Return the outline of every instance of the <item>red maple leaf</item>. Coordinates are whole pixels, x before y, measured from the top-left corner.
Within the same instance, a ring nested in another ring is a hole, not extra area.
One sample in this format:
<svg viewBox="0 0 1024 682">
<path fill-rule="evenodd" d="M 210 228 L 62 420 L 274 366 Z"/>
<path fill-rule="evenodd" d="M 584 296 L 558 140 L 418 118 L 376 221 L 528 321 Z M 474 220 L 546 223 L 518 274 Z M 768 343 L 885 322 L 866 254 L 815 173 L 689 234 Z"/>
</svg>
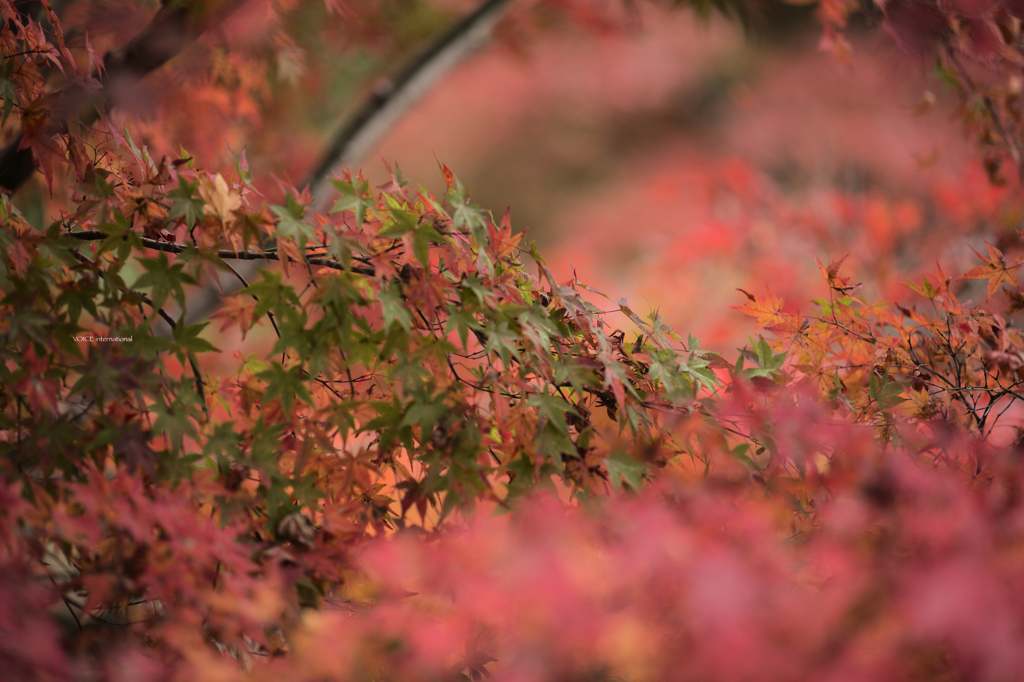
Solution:
<svg viewBox="0 0 1024 682">
<path fill-rule="evenodd" d="M 997 248 L 986 241 L 985 243 L 988 248 L 988 259 L 971 247 L 972 251 L 983 261 L 984 265 L 977 266 L 966 273 L 957 278 L 958 280 L 967 279 L 988 279 L 987 302 L 1004 283 L 1019 288 L 1016 270 L 1024 265 L 1024 261 L 1019 260 L 1014 264 L 1007 266 L 1004 259 L 1004 254 Z"/>
</svg>

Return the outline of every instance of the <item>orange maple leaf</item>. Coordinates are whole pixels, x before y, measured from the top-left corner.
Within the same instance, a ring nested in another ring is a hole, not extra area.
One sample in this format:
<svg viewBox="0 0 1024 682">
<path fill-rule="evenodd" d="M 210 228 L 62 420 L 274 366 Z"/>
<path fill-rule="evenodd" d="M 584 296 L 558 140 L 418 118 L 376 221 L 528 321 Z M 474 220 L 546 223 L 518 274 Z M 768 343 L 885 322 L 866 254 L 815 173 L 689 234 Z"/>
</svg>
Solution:
<svg viewBox="0 0 1024 682">
<path fill-rule="evenodd" d="M 816 256 L 814 258 L 821 272 L 826 279 L 831 289 L 845 295 L 859 288 L 860 284 L 851 285 L 849 277 L 840 277 L 838 273 L 841 266 L 848 256 L 841 257 L 838 261 L 832 259 L 826 268 Z"/>
<path fill-rule="evenodd" d="M 221 309 L 210 316 L 212 318 L 223 318 L 223 323 L 220 329 L 221 333 L 233 325 L 239 326 L 243 340 L 248 331 L 258 321 L 255 315 L 256 301 L 249 301 L 239 295 L 225 299 Z"/>
<path fill-rule="evenodd" d="M 988 279 L 987 302 L 1005 282 L 1019 289 L 1019 284 L 1016 270 L 1022 266 L 1024 262 L 1020 261 L 1009 266 L 1006 265 L 1002 251 L 985 241 L 988 251 L 988 259 L 971 247 L 972 251 L 983 261 L 984 265 L 977 266 L 966 273 L 957 278 L 958 280 L 969 279 Z"/>
<path fill-rule="evenodd" d="M 784 300 L 777 297 L 766 287 L 767 293 L 765 299 L 759 299 L 743 289 L 736 289 L 746 295 L 750 302 L 742 306 L 729 306 L 746 314 L 756 318 L 756 328 L 765 327 L 771 324 L 780 322 L 785 323 L 786 320 L 782 317 L 781 312 Z"/>
<path fill-rule="evenodd" d="M 288 259 L 294 262 L 305 263 L 305 258 L 304 253 L 294 241 L 290 239 L 278 239 L 278 254 L 284 255 Z"/>
</svg>

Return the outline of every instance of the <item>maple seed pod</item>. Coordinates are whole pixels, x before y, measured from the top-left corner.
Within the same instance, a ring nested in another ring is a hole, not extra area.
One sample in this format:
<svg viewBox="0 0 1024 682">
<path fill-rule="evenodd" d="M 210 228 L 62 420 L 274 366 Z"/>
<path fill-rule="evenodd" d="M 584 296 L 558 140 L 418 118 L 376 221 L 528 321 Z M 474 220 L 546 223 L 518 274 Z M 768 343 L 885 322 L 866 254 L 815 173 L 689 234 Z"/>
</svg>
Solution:
<svg viewBox="0 0 1024 682">
<path fill-rule="evenodd" d="M 277 534 L 281 539 L 313 549 L 314 545 L 313 541 L 315 536 L 316 530 L 311 520 L 306 516 L 300 513 L 292 513 L 281 519 L 277 526 Z"/>
</svg>

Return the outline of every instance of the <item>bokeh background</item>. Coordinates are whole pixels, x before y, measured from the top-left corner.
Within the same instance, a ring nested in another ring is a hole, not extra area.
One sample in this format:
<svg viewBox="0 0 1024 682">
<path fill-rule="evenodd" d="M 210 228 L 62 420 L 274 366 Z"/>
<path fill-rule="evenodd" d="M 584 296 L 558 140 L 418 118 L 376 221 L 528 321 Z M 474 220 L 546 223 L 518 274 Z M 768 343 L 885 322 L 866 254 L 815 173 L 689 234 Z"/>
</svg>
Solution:
<svg viewBox="0 0 1024 682">
<path fill-rule="evenodd" d="M 495 44 L 466 63 L 430 93 L 380 145 L 379 153 L 436 191 L 440 186 L 435 158 L 455 169 L 479 202 L 498 215 L 512 206 L 513 223 L 537 240 L 552 269 L 565 280 L 573 276 L 617 299 L 624 296 L 641 315 L 656 308 L 676 331 L 700 337 L 704 346 L 722 350 L 744 343 L 752 325 L 731 306 L 746 302 L 738 287 L 761 295 L 767 286 L 805 313 L 813 298 L 827 295 L 814 256 L 825 263 L 849 255 L 845 271 L 864 284 L 863 296 L 913 301 L 902 280 L 938 266 L 955 275 L 974 265 L 964 241 L 982 250 L 982 238 L 1007 246 L 1016 240 L 1014 211 L 999 213 L 1005 191 L 991 185 L 956 116 L 955 103 L 926 61 L 902 53 L 889 36 L 865 19 L 848 32 L 854 53 L 848 63 L 821 49 L 821 26 L 810 8 L 779 3 L 766 6 L 752 28 L 726 17 L 640 5 L 606 29 L 564 25 L 530 33 L 506 25 Z M 384 179 L 379 161 L 361 160 L 371 177 Z"/>
<path fill-rule="evenodd" d="M 963 238 L 981 247 L 980 237 L 999 227 L 973 224 L 1003 197 L 1000 189 L 991 187 L 953 114 L 952 101 L 925 64 L 903 55 L 887 36 L 866 26 L 851 28 L 852 60 L 845 64 L 819 49 L 821 29 L 811 11 L 786 5 L 768 6 L 765 19 L 748 32 L 735 20 L 644 6 L 611 31 L 564 29 L 535 33 L 522 42 L 502 38 L 439 85 L 380 145 L 380 153 L 434 190 L 440 186 L 435 157 L 454 169 L 480 203 L 499 215 L 510 205 L 514 224 L 537 240 L 551 268 L 565 280 L 572 276 L 642 311 L 657 309 L 684 337 L 693 332 L 708 348 L 744 342 L 752 325 L 729 306 L 746 302 L 738 288 L 761 294 L 767 285 L 796 308 L 827 293 L 815 262 L 851 255 L 846 270 L 868 285 L 865 295 L 904 300 L 901 274 L 913 277 L 939 260 L 953 272 L 967 263 Z M 379 161 L 362 160 L 370 176 L 384 181 Z M 962 239 L 949 237 L 968 225 Z"/>
</svg>

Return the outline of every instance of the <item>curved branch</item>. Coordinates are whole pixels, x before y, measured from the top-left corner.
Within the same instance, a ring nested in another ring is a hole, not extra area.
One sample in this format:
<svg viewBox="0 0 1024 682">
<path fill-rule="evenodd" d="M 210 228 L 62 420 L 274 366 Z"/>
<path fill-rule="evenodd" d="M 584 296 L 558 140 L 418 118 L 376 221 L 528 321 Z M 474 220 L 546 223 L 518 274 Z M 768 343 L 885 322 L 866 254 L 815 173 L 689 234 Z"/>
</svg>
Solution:
<svg viewBox="0 0 1024 682">
<path fill-rule="evenodd" d="M 434 83 L 487 40 L 492 29 L 511 4 L 511 0 L 486 0 L 480 6 L 442 34 L 425 50 L 405 65 L 397 75 L 382 88 L 378 88 L 341 127 L 307 180 L 314 198 L 311 208 L 314 212 L 322 212 L 326 208 L 333 189 L 330 183 L 330 174 L 347 160 L 353 161 L 363 156 Z"/>
<path fill-rule="evenodd" d="M 371 147 L 429 87 L 487 39 L 491 30 L 511 4 L 513 0 L 485 0 L 479 7 L 440 35 L 429 47 L 406 64 L 392 82 L 387 91 L 374 93 L 344 122 L 304 183 L 312 188 L 313 203 L 309 208 L 316 213 L 323 213 L 327 208 L 334 189 L 330 182 L 331 173 L 343 164 L 345 159 L 354 160 Z M 221 303 L 216 288 L 207 285 L 196 301 L 189 300 L 190 319 L 201 319 Z M 320 262 L 310 257 L 309 263 L 334 267 L 339 264 L 333 261 Z M 242 275 L 251 275 L 251 270 L 240 268 Z M 225 294 L 234 289 L 229 285 L 224 285 Z M 371 273 L 360 268 L 352 268 L 356 272 Z"/>
</svg>

